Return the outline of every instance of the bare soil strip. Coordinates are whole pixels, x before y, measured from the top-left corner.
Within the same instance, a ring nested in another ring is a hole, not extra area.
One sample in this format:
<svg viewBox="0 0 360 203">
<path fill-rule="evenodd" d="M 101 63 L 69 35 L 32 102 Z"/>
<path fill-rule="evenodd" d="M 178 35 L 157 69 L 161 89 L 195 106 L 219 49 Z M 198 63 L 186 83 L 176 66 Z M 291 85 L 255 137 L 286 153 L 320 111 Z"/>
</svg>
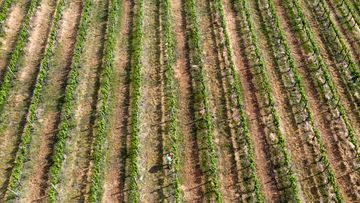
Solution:
<svg viewBox="0 0 360 203">
<path fill-rule="evenodd" d="M 0 37 L 0 78 L 2 78 L 7 64 L 8 62 L 8 58 L 13 48 L 16 38 L 17 35 L 21 27 L 23 20 L 25 16 L 26 9 L 25 8 L 28 1 L 26 0 L 18 0 L 20 1 L 16 1 L 10 9 L 7 17 L 4 23 L 4 35 Z"/>
<path fill-rule="evenodd" d="M 334 64 L 337 62 L 332 59 L 328 52 L 326 48 L 326 44 L 323 43 L 321 36 L 321 31 L 319 26 L 309 7 L 308 7 L 304 1 L 299 1 L 299 3 L 312 31 L 314 34 L 314 38 L 318 46 L 323 57 L 324 61 L 327 66 L 330 73 L 333 81 L 341 99 L 341 103 L 344 107 L 346 114 L 349 119 L 350 123 L 354 130 L 358 140 L 360 140 L 360 112 L 354 111 L 355 107 L 348 93 L 345 85 L 342 80 L 341 75 L 342 74 Z"/>
<path fill-rule="evenodd" d="M 351 198 L 346 195 L 347 187 L 351 187 L 352 184 L 349 179 L 352 174 L 357 173 L 350 170 L 348 166 L 353 160 L 342 157 L 340 151 L 337 151 L 339 143 L 339 141 L 336 141 L 336 132 L 334 132 L 334 126 L 341 126 L 335 122 L 337 121 L 330 122 L 328 121 L 329 113 L 320 114 L 314 114 L 314 121 L 320 133 L 323 142 L 328 153 L 328 158 L 337 178 L 337 182 L 344 197 L 345 202 L 348 202 Z M 280 23 L 284 27 L 286 38 L 288 42 L 296 64 L 301 75 L 305 90 L 307 94 L 309 105 L 313 112 L 327 112 L 327 107 L 320 101 L 314 84 L 310 76 L 310 73 L 307 67 L 305 62 L 307 57 L 300 48 L 299 42 L 294 36 L 291 30 L 290 24 L 286 19 L 286 9 L 282 7 L 281 0 L 275 0 L 274 3 L 276 8 L 276 12 L 279 18 Z"/>
<path fill-rule="evenodd" d="M 49 72 L 47 85 L 43 91 L 42 102 L 39 106 L 38 111 L 38 121 L 34 126 L 33 138 L 30 147 L 30 161 L 25 164 L 24 171 L 24 179 L 22 185 L 24 193 L 20 201 L 27 202 L 38 200 L 45 197 L 45 190 L 46 186 L 48 169 L 49 165 L 48 160 L 52 151 L 51 148 L 53 138 L 59 119 L 60 112 L 59 107 L 59 102 L 61 102 L 61 96 L 64 91 L 64 85 L 70 65 L 74 44 L 82 3 L 80 1 L 70 2 L 63 11 L 61 23 L 59 29 L 56 46 L 54 50 L 54 56 L 50 64 L 51 67 Z"/>
<path fill-rule="evenodd" d="M 194 131 L 194 117 L 192 113 L 192 105 L 191 101 L 192 95 L 192 91 L 190 73 L 188 72 L 189 66 L 189 56 L 186 38 L 186 24 L 183 7 L 183 1 L 179 0 L 172 0 L 171 2 L 173 17 L 173 24 L 176 43 L 176 47 L 175 78 L 179 86 L 178 101 L 179 110 L 178 114 L 179 126 L 179 144 L 180 170 L 180 180 L 182 185 L 180 186 L 183 192 L 183 201 L 188 202 L 202 202 L 205 196 L 204 191 L 203 175 L 200 168 L 199 154 L 199 150 Z"/>
<path fill-rule="evenodd" d="M 41 56 L 45 47 L 46 41 L 50 27 L 50 23 L 54 12 L 55 1 L 44 0 L 36 11 L 34 16 L 30 23 L 30 37 L 28 42 L 25 47 L 23 56 L 20 58 L 19 69 L 14 80 L 12 91 L 10 91 L 8 99 L 3 108 L 7 110 L 1 115 L 0 128 L 0 146 L 1 150 L 0 159 L 2 160 L 0 166 L 0 187 L 4 188 L 4 183 L 8 177 L 9 168 L 12 164 L 13 157 L 15 152 L 19 137 L 19 134 L 24 121 L 29 99 L 31 92 L 31 88 L 33 84 L 38 70 L 36 66 L 40 63 Z"/>
<path fill-rule="evenodd" d="M 132 19 L 132 5 L 131 1 L 123 1 L 121 10 L 122 14 L 121 25 L 121 29 L 119 35 L 115 52 L 116 54 L 114 64 L 114 87 L 113 107 L 112 114 L 109 119 L 111 128 L 109 134 L 107 162 L 107 168 L 104 179 L 104 189 L 103 202 L 125 202 L 125 170 L 127 151 L 128 134 L 127 125 L 127 120 L 129 100 L 128 96 L 129 94 L 129 55 L 128 51 L 129 47 L 128 45 Z"/>
<path fill-rule="evenodd" d="M 244 104 L 244 108 L 249 119 L 249 130 L 254 144 L 255 156 L 254 156 L 257 168 L 257 174 L 260 180 L 264 196 L 266 203 L 278 198 L 279 192 L 273 182 L 273 178 L 270 172 L 271 165 L 268 150 L 266 146 L 266 141 L 263 133 L 264 128 L 260 112 L 261 110 L 255 93 L 256 89 L 252 81 L 252 78 L 248 63 L 244 54 L 244 49 L 241 38 L 238 32 L 238 27 L 239 23 L 233 8 L 232 9 L 231 1 L 224 1 L 224 13 L 228 26 L 228 30 L 234 54 L 234 61 L 239 74 L 239 78 L 242 84 Z"/>
<path fill-rule="evenodd" d="M 79 70 L 79 84 L 76 90 L 76 93 L 74 105 L 74 122 L 76 127 L 70 132 L 67 142 L 65 152 L 65 159 L 63 163 L 63 167 L 60 173 L 62 180 L 57 188 L 59 200 L 63 202 L 84 201 L 84 194 L 87 184 L 88 173 L 90 158 L 90 153 L 92 137 L 92 133 L 94 118 L 96 108 L 99 72 L 100 71 L 103 48 L 104 37 L 106 25 L 107 1 L 101 1 L 99 0 L 94 2 L 94 9 L 90 19 L 90 25 L 87 38 L 81 60 Z"/>
</svg>

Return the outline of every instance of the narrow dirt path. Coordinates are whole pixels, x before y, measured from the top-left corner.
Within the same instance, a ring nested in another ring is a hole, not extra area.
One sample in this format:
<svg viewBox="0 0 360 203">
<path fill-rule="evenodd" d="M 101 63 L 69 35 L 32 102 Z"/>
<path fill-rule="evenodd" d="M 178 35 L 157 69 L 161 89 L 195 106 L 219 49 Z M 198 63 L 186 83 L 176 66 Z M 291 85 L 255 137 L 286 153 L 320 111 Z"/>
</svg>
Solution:
<svg viewBox="0 0 360 203">
<path fill-rule="evenodd" d="M 301 7 L 302 11 L 306 18 L 313 33 L 313 35 L 317 45 L 318 46 L 323 57 L 324 61 L 327 66 L 330 73 L 335 86 L 339 94 L 341 103 L 344 107 L 347 116 L 348 116 L 350 123 L 354 130 L 358 140 L 360 140 L 360 112 L 354 111 L 355 107 L 348 94 L 345 85 L 342 81 L 341 74 L 342 74 L 334 64 L 337 63 L 331 57 L 326 49 L 326 44 L 324 44 L 320 35 L 321 31 L 319 26 L 310 9 L 303 0 L 298 2 Z"/>
<path fill-rule="evenodd" d="M 230 38 L 230 42 L 233 48 L 234 58 L 235 65 L 239 75 L 239 78 L 242 84 L 244 104 L 244 108 L 248 118 L 249 118 L 249 129 L 252 140 L 254 144 L 255 155 L 254 156 L 257 170 L 257 174 L 260 180 L 264 197 L 266 202 L 270 202 L 275 200 L 281 195 L 274 181 L 274 174 L 271 173 L 272 165 L 270 161 L 269 147 L 266 140 L 264 130 L 265 128 L 261 114 L 261 105 L 259 102 L 255 93 L 257 91 L 254 85 L 252 74 L 249 68 L 249 65 L 245 55 L 245 49 L 242 37 L 240 35 L 238 26 L 242 24 L 237 17 L 232 6 L 231 1 L 223 1 L 224 9 L 224 13 L 228 26 L 228 30 Z M 274 92 L 274 95 L 280 95 L 280 92 Z"/>
<path fill-rule="evenodd" d="M 287 20 L 286 13 L 287 13 L 286 9 L 282 7 L 282 0 L 274 0 L 274 3 L 279 20 L 280 23 L 284 28 L 286 38 L 289 43 L 289 46 L 297 67 L 299 67 L 299 72 L 302 77 L 302 79 L 307 96 L 310 109 L 314 112 L 318 112 L 314 116 L 315 125 L 318 129 L 320 133 L 323 142 L 328 153 L 327 155 L 331 165 L 334 170 L 337 180 L 339 186 L 342 194 L 345 194 L 346 188 L 349 184 L 348 180 L 346 180 L 346 173 L 341 166 L 345 163 L 338 159 L 338 155 L 334 153 L 334 149 L 336 145 L 334 138 L 334 132 L 332 132 L 331 123 L 328 122 L 326 114 L 328 114 L 326 106 L 321 102 L 319 101 L 319 97 L 316 90 L 315 85 L 310 76 L 310 74 L 306 65 L 306 59 L 307 57 L 300 47 L 300 43 L 294 36 L 291 30 L 290 24 Z M 347 196 L 344 196 L 347 203 L 349 201 Z"/>
<path fill-rule="evenodd" d="M 9 168 L 11 165 L 19 137 L 20 130 L 25 118 L 26 109 L 29 99 L 31 86 L 33 85 L 37 71 L 38 71 L 37 66 L 39 63 L 43 52 L 50 27 L 50 24 L 54 10 L 55 2 L 50 0 L 43 0 L 41 6 L 35 11 L 35 15 L 30 24 L 30 37 L 28 42 L 25 46 L 23 54 L 20 59 L 19 69 L 14 80 L 12 91 L 10 91 L 8 99 L 4 106 L 5 112 L 1 115 L 0 128 L 0 146 L 1 150 L 0 155 L 1 162 L 0 167 L 0 187 L 3 187 L 7 177 Z"/>
<path fill-rule="evenodd" d="M 46 186 L 48 169 L 49 165 L 48 160 L 51 153 L 52 152 L 51 147 L 56 128 L 59 121 L 60 111 L 58 104 L 59 104 L 61 96 L 64 92 L 64 86 L 71 61 L 78 23 L 81 11 L 82 4 L 79 0 L 78 1 L 70 2 L 63 12 L 58 33 L 56 46 L 54 49 L 54 55 L 51 60 L 49 72 L 46 86 L 43 92 L 42 101 L 38 109 L 38 121 L 34 127 L 33 137 L 30 148 L 30 161 L 28 161 L 24 167 L 24 175 L 25 177 L 22 184 L 23 188 L 22 189 L 23 193 L 21 201 L 24 202 L 29 202 L 41 199 L 45 194 L 44 188 L 48 188 Z"/>
<path fill-rule="evenodd" d="M 178 103 L 179 109 L 178 113 L 179 127 L 179 146 L 180 172 L 181 188 L 183 192 L 183 201 L 188 202 L 202 202 L 204 197 L 204 192 L 203 175 L 200 168 L 199 162 L 198 146 L 194 132 L 194 128 L 193 124 L 194 120 L 191 110 L 192 106 L 191 102 L 192 94 L 190 75 L 188 71 L 189 64 L 188 50 L 186 36 L 186 24 L 183 7 L 183 1 L 179 0 L 172 0 L 171 2 L 173 17 L 173 24 L 176 43 L 175 53 L 176 51 L 175 74 L 175 78 L 179 86 L 178 95 Z"/>
<path fill-rule="evenodd" d="M 114 61 L 114 94 L 112 108 L 112 114 L 109 119 L 111 128 L 109 134 L 107 162 L 107 168 L 104 179 L 104 189 L 103 202 L 125 202 L 126 199 L 124 194 L 125 186 L 125 181 L 126 175 L 125 170 L 127 150 L 128 132 L 127 125 L 128 127 L 127 120 L 129 100 L 128 96 L 129 94 L 129 70 L 128 66 L 129 62 L 128 44 L 132 21 L 132 12 L 133 6 L 131 1 L 123 1 L 121 10 L 122 14 L 121 25 L 121 29 L 119 34 L 115 53 L 116 53 Z"/>
<path fill-rule="evenodd" d="M 25 15 L 26 10 L 25 8 L 28 1 L 26 0 L 20 0 L 13 4 L 13 5 L 10 9 L 7 17 L 4 23 L 4 35 L 0 37 L 0 78 L 2 78 L 6 67 L 8 62 L 8 58 L 14 45 L 16 38 L 17 35 L 21 27 L 24 18 L 26 14 Z"/>
<path fill-rule="evenodd" d="M 93 124 L 97 99 L 98 81 L 102 57 L 104 37 L 106 26 L 106 22 L 105 18 L 108 6 L 108 2 L 106 1 L 96 0 L 90 18 L 90 25 L 87 38 L 81 60 L 79 70 L 79 84 L 76 90 L 74 106 L 74 122 L 76 127 L 70 132 L 67 142 L 65 153 L 66 159 L 64 160 L 63 167 L 61 171 L 63 178 L 57 189 L 58 193 L 59 201 L 67 202 L 78 201 L 84 201 L 84 194 L 87 183 L 87 177 L 89 166 Z"/>
</svg>

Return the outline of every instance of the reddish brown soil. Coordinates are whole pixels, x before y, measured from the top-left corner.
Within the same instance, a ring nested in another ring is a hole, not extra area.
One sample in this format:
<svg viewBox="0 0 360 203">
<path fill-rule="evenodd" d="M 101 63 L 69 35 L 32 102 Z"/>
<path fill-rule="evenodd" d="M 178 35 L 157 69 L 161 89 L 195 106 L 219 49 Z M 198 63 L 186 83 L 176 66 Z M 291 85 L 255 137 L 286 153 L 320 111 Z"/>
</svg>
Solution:
<svg viewBox="0 0 360 203">
<path fill-rule="evenodd" d="M 144 0 L 143 11 L 143 40 L 141 66 L 141 75 L 139 169 L 138 185 L 141 202 L 174 202 L 171 198 L 173 191 L 169 174 L 163 167 L 163 156 L 168 143 L 164 127 L 167 117 L 164 94 L 164 65 L 165 57 L 162 21 L 160 17 L 163 13 L 158 8 L 158 1 Z M 74 103 L 74 120 L 76 125 L 66 142 L 65 157 L 60 174 L 61 180 L 57 187 L 59 202 L 86 202 L 89 188 L 91 161 L 90 153 L 98 98 L 99 74 L 101 70 L 108 0 L 94 0 L 89 29 L 85 48 L 82 53 L 79 80 Z M 218 157 L 219 187 L 224 202 L 247 201 L 241 178 L 240 152 L 236 138 L 238 132 L 233 125 L 232 108 L 227 68 L 229 61 L 222 41 L 224 37 L 217 18 L 210 6 L 212 0 L 200 0 L 196 2 L 203 55 L 205 79 L 209 95 L 209 108 L 214 126 L 215 149 Z M 25 164 L 20 190 L 21 202 L 45 202 L 48 180 L 49 158 L 52 152 L 53 141 L 60 118 L 60 106 L 69 70 L 83 1 L 69 1 L 64 9 L 46 83 L 37 113 L 38 122 L 34 124 L 29 159 Z M 127 149 L 129 145 L 129 103 L 132 99 L 130 93 L 130 45 L 135 1 L 122 0 L 121 21 L 117 27 L 112 104 L 112 112 L 109 118 L 109 132 L 106 142 L 107 153 L 105 159 L 103 202 L 127 202 Z M 189 28 L 186 21 L 183 0 L 171 0 L 172 22 L 176 43 L 175 82 L 177 95 L 178 145 L 180 165 L 179 176 L 182 202 L 208 202 L 205 186 L 205 176 L 200 167 L 199 147 L 194 124 L 193 79 L 190 74 L 190 64 L 187 34 Z M 9 169 L 12 163 L 26 115 L 32 88 L 44 50 L 56 1 L 52 0 L 41 0 L 31 21 L 29 40 L 25 44 L 24 54 L 20 57 L 20 62 L 4 112 L 0 114 L 0 187 L 5 188 Z M 331 116 L 326 105 L 321 102 L 306 62 L 307 57 L 286 20 L 286 10 L 281 0 L 273 0 L 292 53 L 304 84 L 310 110 L 314 115 L 314 120 L 326 149 L 329 160 L 345 202 L 359 202 L 360 175 L 354 169 L 358 163 L 352 157 L 351 146 L 345 142 L 338 132 L 344 128 L 344 122 Z M 239 20 L 230 0 L 224 0 L 224 13 L 237 72 L 242 86 L 244 107 L 249 123 L 249 129 L 255 152 L 256 171 L 266 202 L 274 202 L 284 194 L 277 187 L 266 136 L 263 103 L 259 98 L 245 52 L 244 39 L 239 33 Z M 283 86 L 264 33 L 261 31 L 259 15 L 255 8 L 255 1 L 248 1 L 258 42 L 263 55 L 271 84 L 282 131 L 285 136 L 287 150 L 291 156 L 294 171 L 299 180 L 300 197 L 303 202 L 315 202 L 321 191 L 316 187 L 320 182 L 312 176 L 320 169 L 306 169 L 305 163 L 313 160 L 318 151 L 317 146 L 304 145 L 304 127 L 294 120 L 287 97 L 287 90 Z M 360 140 L 360 113 L 355 111 L 341 78 L 321 39 L 319 28 L 304 0 L 299 1 L 314 34 L 315 40 L 328 67 L 357 138 Z M 0 37 L 0 78 L 4 72 L 17 35 L 25 15 L 25 4 L 29 0 L 18 0 L 12 6 L 4 24 L 4 35 Z M 354 59 L 359 63 L 359 52 L 356 47 L 355 33 L 347 33 L 337 18 L 339 11 L 335 10 L 334 0 L 327 0 L 330 4 L 332 18 L 350 49 Z M 0 199 L 4 191 L 0 189 Z"/>
</svg>

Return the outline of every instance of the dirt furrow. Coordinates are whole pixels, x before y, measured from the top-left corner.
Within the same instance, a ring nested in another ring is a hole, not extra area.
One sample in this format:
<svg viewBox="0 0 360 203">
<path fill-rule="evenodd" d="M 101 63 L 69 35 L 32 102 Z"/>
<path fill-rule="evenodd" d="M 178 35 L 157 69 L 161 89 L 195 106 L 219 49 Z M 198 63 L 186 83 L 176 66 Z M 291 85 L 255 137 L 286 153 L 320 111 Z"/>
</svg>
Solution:
<svg viewBox="0 0 360 203">
<path fill-rule="evenodd" d="M 360 140 L 360 112 L 354 111 L 355 105 L 351 100 L 349 95 L 348 95 L 346 87 L 342 80 L 341 71 L 334 65 L 337 62 L 333 60 L 329 54 L 326 48 L 327 45 L 323 43 L 321 36 L 321 31 L 319 26 L 315 18 L 312 14 L 312 12 L 308 6 L 305 1 L 299 1 L 299 5 L 300 5 L 305 16 L 309 23 L 309 25 L 313 33 L 313 35 L 317 45 L 318 46 L 323 57 L 324 61 L 328 68 L 328 70 L 332 77 L 332 79 L 341 99 L 340 98 L 341 103 L 344 107 L 347 116 L 354 130 L 358 140 Z"/>
<path fill-rule="evenodd" d="M 185 2 L 177 0 L 172 0 L 171 2 L 173 17 L 173 24 L 176 43 L 175 53 L 176 55 L 175 70 L 175 78 L 179 86 L 178 104 L 179 108 L 178 114 L 179 126 L 179 146 L 180 172 L 181 188 L 183 192 L 183 201 L 188 202 L 202 202 L 204 197 L 204 190 L 203 175 L 200 168 L 199 153 L 199 149 L 194 132 L 194 117 L 192 113 L 192 105 L 191 100 L 192 96 L 191 79 L 188 71 L 189 67 L 189 56 L 186 35 L 186 22 L 183 8 Z"/>
<path fill-rule="evenodd" d="M 31 19 L 29 31 L 30 33 L 30 37 L 28 42 L 25 46 L 23 54 L 20 59 L 19 65 L 19 69 L 14 79 L 13 84 L 12 91 L 10 91 L 8 99 L 4 106 L 5 112 L 1 115 L 0 130 L 1 135 L 0 140 L 0 145 L 1 151 L 0 158 L 2 161 L 0 165 L 0 186 L 3 187 L 7 177 L 9 168 L 11 166 L 16 147 L 18 142 L 19 136 L 25 117 L 26 110 L 31 92 L 31 88 L 35 80 L 36 74 L 38 70 L 37 67 L 40 61 L 43 52 L 50 27 L 51 20 L 54 10 L 55 2 L 50 0 L 43 0 L 41 5 L 35 12 L 35 16 Z"/>
<path fill-rule="evenodd" d="M 28 1 L 26 0 L 20 0 L 22 1 L 17 1 L 10 9 L 7 17 L 4 23 L 4 34 L 0 36 L 0 78 L 2 78 L 7 64 L 8 62 L 8 58 L 12 50 L 18 33 L 22 24 L 23 20 L 25 16 L 26 9 L 25 8 Z"/>
<path fill-rule="evenodd" d="M 101 1 L 99 0 L 94 2 L 94 9 L 90 17 L 90 26 L 88 32 L 87 41 L 85 44 L 84 50 L 82 53 L 79 70 L 79 84 L 76 90 L 74 106 L 74 118 L 75 128 L 70 132 L 65 151 L 65 158 L 61 172 L 62 180 L 57 189 L 58 193 L 59 201 L 67 202 L 76 201 L 84 201 L 85 190 L 87 185 L 87 178 L 89 166 L 92 136 L 92 132 L 97 100 L 98 82 L 103 50 L 103 44 L 106 25 L 107 1 Z"/>
<path fill-rule="evenodd" d="M 61 102 L 61 96 L 64 91 L 64 85 L 70 65 L 78 22 L 81 11 L 81 2 L 70 2 L 63 12 L 58 33 L 56 46 L 54 49 L 54 55 L 51 61 L 47 84 L 43 92 L 42 101 L 38 109 L 38 121 L 34 126 L 33 138 L 30 148 L 30 161 L 25 164 L 24 171 L 24 180 L 22 184 L 24 193 L 20 201 L 28 202 L 38 200 L 44 197 L 46 185 L 48 168 L 48 161 L 51 151 L 52 153 L 51 146 L 56 128 L 59 121 L 60 111 L 59 106 L 59 102 Z"/>
<path fill-rule="evenodd" d="M 127 152 L 128 132 L 128 125 L 127 120 L 129 100 L 128 96 L 129 94 L 129 57 L 128 48 L 129 36 L 131 29 L 133 15 L 132 11 L 133 7 L 131 1 L 123 1 L 121 10 L 122 14 L 121 25 L 121 29 L 119 34 L 115 52 L 114 71 L 114 87 L 113 107 L 112 114 L 109 119 L 111 128 L 109 133 L 109 137 L 107 161 L 107 170 L 104 179 L 104 189 L 103 202 L 125 202 L 126 199 L 124 194 L 125 190 L 125 179 L 126 175 L 125 170 Z"/>
<path fill-rule="evenodd" d="M 252 140 L 254 144 L 254 149 L 255 153 L 254 157 L 257 164 L 257 174 L 260 180 L 262 186 L 262 190 L 266 201 L 270 201 L 274 199 L 279 195 L 276 187 L 273 183 L 273 178 L 270 172 L 271 165 L 269 155 L 267 152 L 266 141 L 264 135 L 264 128 L 260 112 L 261 110 L 255 93 L 256 89 L 253 83 L 251 74 L 248 63 L 244 54 L 244 47 L 239 32 L 239 24 L 241 24 L 238 19 L 230 1 L 224 1 L 224 11 L 231 43 L 233 48 L 234 58 L 235 65 L 239 75 L 239 78 L 242 84 L 243 94 L 244 104 L 244 108 L 248 118 L 249 118 L 249 129 Z"/>
<path fill-rule="evenodd" d="M 319 96 L 316 90 L 315 86 L 314 81 L 312 81 L 308 67 L 306 67 L 306 57 L 307 57 L 300 47 L 300 43 L 294 36 L 291 30 L 291 28 L 286 16 L 286 9 L 282 7 L 282 3 L 281 0 L 275 0 L 274 3 L 279 20 L 280 24 L 284 27 L 285 35 L 294 58 L 300 74 L 301 75 L 305 90 L 306 91 L 310 109 L 314 112 L 326 112 L 326 113 L 315 113 L 314 118 L 315 125 L 318 129 L 320 133 L 323 142 L 328 153 L 328 158 L 338 180 L 337 181 L 341 191 L 344 195 L 349 183 L 346 179 L 346 173 L 343 168 L 339 167 L 345 163 L 339 156 L 340 155 L 335 154 L 333 149 L 337 148 L 337 144 L 334 138 L 334 133 L 331 129 L 331 123 L 329 123 L 327 119 L 327 107 L 319 100 Z M 347 198 L 345 195 L 345 202 Z"/>
</svg>

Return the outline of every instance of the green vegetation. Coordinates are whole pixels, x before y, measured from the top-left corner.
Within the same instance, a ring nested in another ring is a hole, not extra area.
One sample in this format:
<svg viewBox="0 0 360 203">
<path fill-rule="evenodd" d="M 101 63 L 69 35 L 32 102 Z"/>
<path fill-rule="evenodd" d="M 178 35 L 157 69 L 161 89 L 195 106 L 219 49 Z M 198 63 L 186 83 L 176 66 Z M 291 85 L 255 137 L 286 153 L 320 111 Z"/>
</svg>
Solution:
<svg viewBox="0 0 360 203">
<path fill-rule="evenodd" d="M 219 19 L 222 30 L 223 40 L 221 43 L 225 45 L 226 52 L 229 63 L 227 70 L 227 83 L 229 87 L 230 91 L 228 96 L 235 95 L 235 99 L 231 100 L 232 111 L 236 112 L 235 115 L 239 115 L 240 119 L 235 122 L 237 135 L 236 139 L 240 150 L 243 150 L 241 158 L 242 174 L 242 179 L 247 190 L 246 193 L 253 192 L 256 199 L 248 199 L 248 201 L 264 202 L 263 194 L 262 196 L 261 192 L 260 183 L 255 173 L 256 169 L 256 165 L 254 159 L 254 151 L 248 127 L 248 123 L 243 105 L 243 100 L 241 90 L 241 85 L 235 69 L 230 42 L 224 15 L 223 6 L 221 0 L 215 0 L 212 4 L 215 14 Z"/>
<path fill-rule="evenodd" d="M 168 114 L 165 126 L 165 133 L 170 141 L 170 145 L 168 150 L 172 152 L 174 156 L 174 162 L 173 167 L 176 174 L 173 181 L 174 195 L 176 202 L 180 202 L 180 181 L 177 175 L 180 167 L 179 162 L 177 145 L 178 135 L 177 127 L 176 108 L 176 96 L 174 78 L 175 47 L 175 42 L 174 37 L 172 31 L 172 24 L 171 13 L 170 0 L 166 0 L 164 1 L 160 1 L 165 14 L 164 17 L 164 38 L 165 52 L 164 56 L 165 66 L 164 76 L 165 106 L 165 112 Z"/>
<path fill-rule="evenodd" d="M 141 82 L 141 58 L 143 42 L 143 29 L 142 25 L 143 17 L 143 0 L 137 0 L 135 5 L 136 9 L 133 28 L 132 38 L 131 45 L 131 72 L 130 78 L 131 82 L 130 87 L 130 93 L 131 97 L 130 106 L 130 145 L 128 154 L 129 156 L 129 168 L 128 172 L 129 180 L 129 191 L 128 202 L 139 202 L 139 195 L 137 181 L 138 175 L 138 170 L 139 140 L 139 124 L 140 126 L 139 113 L 140 92 Z"/>
<path fill-rule="evenodd" d="M 299 196 L 298 185 L 295 175 L 291 167 L 291 163 L 290 158 L 286 150 L 284 137 L 280 129 L 280 119 L 276 109 L 271 87 L 265 68 L 265 63 L 262 57 L 254 30 L 250 12 L 247 2 L 244 0 L 234 0 L 235 8 L 242 23 L 241 28 L 242 28 L 241 33 L 243 35 L 243 39 L 247 47 L 245 51 L 251 68 L 250 69 L 255 80 L 255 86 L 259 92 L 259 96 L 258 100 L 263 103 L 265 113 L 269 123 L 268 131 L 266 134 L 270 147 L 270 151 L 272 159 L 272 164 L 279 166 L 273 168 L 279 189 L 282 193 L 281 198 L 286 201 L 300 202 Z M 275 135 L 277 138 L 270 138 Z"/>
<path fill-rule="evenodd" d="M 58 130 L 55 141 L 53 154 L 51 159 L 52 161 L 51 166 L 49 171 L 50 181 L 50 185 L 48 193 L 48 202 L 56 202 L 56 190 L 55 188 L 59 181 L 59 175 L 62 163 L 64 158 L 64 154 L 65 142 L 71 129 L 72 129 L 74 125 L 73 120 L 73 114 L 74 110 L 73 105 L 74 96 L 78 81 L 78 69 L 80 65 L 80 60 L 82 51 L 85 44 L 89 22 L 89 18 L 92 7 L 92 0 L 86 0 L 83 6 L 79 27 L 77 33 L 75 46 L 73 55 L 71 63 L 71 69 L 68 78 L 67 85 L 66 85 L 64 102 L 62 106 L 61 118 L 61 122 L 58 126 Z"/>
<path fill-rule="evenodd" d="M 308 60 L 307 66 L 311 72 L 312 77 L 315 83 L 321 98 L 329 108 L 330 114 L 334 119 L 340 119 L 344 124 L 346 128 L 347 132 L 339 134 L 344 139 L 348 139 L 352 145 L 351 147 L 354 148 L 355 153 L 358 161 L 360 157 L 359 158 L 358 146 L 357 141 L 355 137 L 355 133 L 350 124 L 343 106 L 341 105 L 339 96 L 329 73 L 321 55 L 319 49 L 316 44 L 312 33 L 309 27 L 308 23 L 305 19 L 297 0 L 292 1 L 290 0 L 283 0 L 285 6 L 289 11 L 288 16 L 292 25 L 293 32 L 297 34 L 301 42 L 301 46 L 304 51 L 309 55 Z"/>
<path fill-rule="evenodd" d="M 13 0 L 4 0 L 4 3 L 3 1 L 0 7 L 0 30 L 2 31 L 3 28 L 2 27 L 7 15 L 8 11 L 10 7 L 13 3 Z"/>
<path fill-rule="evenodd" d="M 48 38 L 47 44 L 44 55 L 41 61 L 39 71 L 34 88 L 31 99 L 29 109 L 27 114 L 26 121 L 21 137 L 21 139 L 16 156 L 14 162 L 14 166 L 11 171 L 10 176 L 9 182 L 7 187 L 8 189 L 8 193 L 6 193 L 6 199 L 11 199 L 15 197 L 13 193 L 9 193 L 9 191 L 17 191 L 18 186 L 19 186 L 22 173 L 23 166 L 28 156 L 29 152 L 29 146 L 31 141 L 33 129 L 33 124 L 36 120 L 36 111 L 41 100 L 41 96 L 43 88 L 47 75 L 49 68 L 49 62 L 53 53 L 53 48 L 56 41 L 56 35 L 61 17 L 62 10 L 64 6 L 64 0 L 59 0 L 55 9 L 55 13 L 53 19 L 51 29 Z"/>
<path fill-rule="evenodd" d="M 0 106 L 0 160 L 0 183 L 2 187 L 0 202 L 117 202 L 257 202 L 355 202 L 360 198 L 359 183 L 359 132 L 360 107 L 359 30 L 360 0 L 354 0 L 168 0 L 131 0 L 78 1 L 64 0 L 0 0 L 0 41 L 5 45 L 0 52 Z M 50 17 L 45 23 L 37 24 L 41 17 Z"/>
<path fill-rule="evenodd" d="M 315 152 L 313 157 L 314 161 L 310 166 L 315 167 L 317 171 L 321 171 L 318 164 L 326 169 L 316 176 L 325 182 L 329 180 L 325 186 L 320 187 L 324 197 L 331 197 L 329 193 L 330 191 L 335 193 L 336 197 L 335 202 L 342 202 L 342 198 L 338 187 L 335 181 L 335 176 L 330 167 L 324 167 L 329 165 L 329 163 L 324 146 L 321 140 L 319 133 L 314 124 L 313 116 L 309 108 L 303 84 L 300 76 L 297 70 L 288 45 L 286 41 L 284 32 L 280 26 L 278 17 L 275 12 L 275 9 L 272 0 L 257 0 L 256 2 L 258 10 L 261 14 L 261 18 L 264 29 L 275 60 L 278 71 L 281 75 L 283 86 L 288 89 L 288 93 L 287 97 L 292 105 L 293 115 L 299 127 L 305 130 L 306 144 L 312 147 Z M 309 130 L 306 130 L 307 126 L 311 126 Z M 329 191 L 327 187 L 332 187 Z"/>
<path fill-rule="evenodd" d="M 108 21 L 106 33 L 102 64 L 102 70 L 100 78 L 100 88 L 98 94 L 99 93 L 97 118 L 95 124 L 96 129 L 94 135 L 94 140 L 92 146 L 92 162 L 93 164 L 91 170 L 91 181 L 89 199 L 90 202 L 100 202 L 102 195 L 102 181 L 104 165 L 105 150 L 104 146 L 106 138 L 107 133 L 108 121 L 108 116 L 110 112 L 110 101 L 112 89 L 111 83 L 113 74 L 114 58 L 115 54 L 114 52 L 116 41 L 116 29 L 119 12 L 118 13 L 119 6 L 117 0 L 111 0 L 109 3 L 109 8 Z"/>
<path fill-rule="evenodd" d="M 206 186 L 208 195 L 215 195 L 215 202 L 222 202 L 222 197 L 219 188 L 218 178 L 217 159 L 214 144 L 213 125 L 209 109 L 208 93 L 207 90 L 204 73 L 204 65 L 202 59 L 202 49 L 201 47 L 199 25 L 197 19 L 196 5 L 194 0 L 186 0 L 184 9 L 187 17 L 186 22 L 189 28 L 188 36 L 188 44 L 190 52 L 190 62 L 191 66 L 190 70 L 193 82 L 194 100 L 195 106 L 194 106 L 196 125 L 196 135 L 200 146 L 205 148 L 204 152 L 200 152 L 200 165 L 203 172 L 205 173 L 208 184 Z"/>
<path fill-rule="evenodd" d="M 18 67 L 17 66 L 24 47 L 29 35 L 28 33 L 29 29 L 30 20 L 38 4 L 39 0 L 32 0 L 29 5 L 28 8 L 26 16 L 23 23 L 20 31 L 18 34 L 17 39 L 15 43 L 15 46 L 10 56 L 10 59 L 7 68 L 5 72 L 4 77 L 0 83 L 0 112 L 2 112 L 3 108 L 4 105 L 7 99 L 9 92 L 11 88 L 11 83 L 14 77 Z"/>
</svg>

